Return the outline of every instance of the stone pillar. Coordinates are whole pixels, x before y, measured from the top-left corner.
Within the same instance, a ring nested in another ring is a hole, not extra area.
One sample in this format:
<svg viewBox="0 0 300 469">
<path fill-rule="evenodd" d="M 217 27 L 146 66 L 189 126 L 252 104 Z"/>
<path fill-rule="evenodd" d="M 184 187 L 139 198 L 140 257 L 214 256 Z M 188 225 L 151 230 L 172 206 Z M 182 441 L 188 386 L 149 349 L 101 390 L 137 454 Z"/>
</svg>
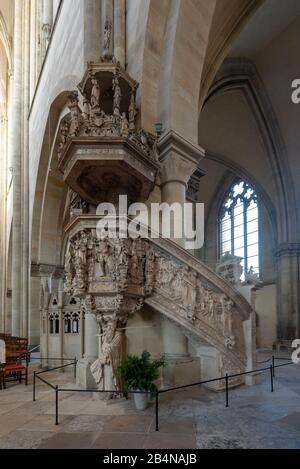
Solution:
<svg viewBox="0 0 300 469">
<path fill-rule="evenodd" d="M 94 313 L 87 312 L 85 316 L 85 348 L 84 357 L 87 359 L 95 359 L 98 355 L 98 325 L 96 319 L 96 317 Z"/>
<path fill-rule="evenodd" d="M 278 345 L 290 348 L 292 339 L 293 340 L 300 337 L 300 327 L 299 320 L 300 306 L 299 293 L 300 243 L 285 243 L 279 246 L 276 254 L 277 258 L 277 270 L 278 274 L 277 285 L 278 322 L 277 337 L 278 341 Z"/>
<path fill-rule="evenodd" d="M 15 0 L 14 29 L 14 58 L 13 81 L 12 113 L 11 132 L 11 155 L 13 170 L 13 199 L 12 252 L 12 335 L 20 336 L 21 328 L 21 255 L 22 251 L 21 228 L 21 176 L 22 138 L 21 134 L 22 112 L 22 30 L 23 0 Z"/>
<path fill-rule="evenodd" d="M 83 41 L 85 62 L 94 61 L 96 62 L 99 61 L 99 57 L 102 53 L 102 25 L 102 16 L 101 11 L 103 8 L 103 2 L 98 0 L 84 0 L 83 4 L 84 12 L 84 39 Z"/>
<path fill-rule="evenodd" d="M 44 58 L 46 53 L 46 52 L 49 42 L 51 34 L 53 21 L 53 0 L 43 0 L 42 13 L 42 58 Z"/>
<path fill-rule="evenodd" d="M 84 340 L 85 348 L 84 357 L 79 360 L 77 370 L 77 383 L 84 388 L 97 389 L 97 386 L 93 377 L 90 370 L 90 366 L 93 362 L 98 356 L 98 326 L 95 314 L 90 312 L 86 311 L 85 316 Z"/>
<path fill-rule="evenodd" d="M 161 201 L 169 204 L 179 204 L 182 208 L 186 200 L 186 196 L 187 184 L 191 176 L 196 170 L 200 160 L 204 157 L 204 150 L 198 147 L 186 140 L 175 131 L 169 131 L 167 134 L 162 136 L 158 142 L 157 148 L 159 153 L 159 159 L 161 163 L 161 171 L 160 175 L 162 196 Z M 182 232 L 182 237 L 173 240 L 185 247 L 183 216 L 183 209 L 181 210 L 182 216 L 174 216 L 171 220 L 171 238 L 176 237 L 176 233 Z"/>
<path fill-rule="evenodd" d="M 205 155 L 202 149 L 190 143 L 177 133 L 170 130 L 167 134 L 162 136 L 158 142 L 159 159 L 161 163 L 161 187 L 162 193 L 161 202 L 171 204 L 177 203 L 182 208 L 186 200 L 186 192 L 188 180 L 195 171 L 200 160 Z M 172 385 L 178 372 L 177 367 L 183 360 L 186 361 L 189 356 L 187 339 L 178 327 L 167 319 L 163 319 L 163 325 L 162 330 L 164 349 L 169 363 L 163 373 L 165 385 Z M 181 231 L 183 237 L 173 240 L 184 247 L 185 243 L 184 234 L 183 216 L 174 215 L 171 221 L 171 238 Z"/>
<path fill-rule="evenodd" d="M 23 141 L 22 176 L 21 180 L 22 192 L 22 254 L 21 293 L 21 308 L 22 312 L 21 325 L 21 336 L 28 338 L 29 308 L 29 277 L 30 273 L 29 268 L 29 128 L 28 117 L 30 102 L 30 0 L 25 0 L 24 5 L 24 28 L 23 51 Z"/>
<path fill-rule="evenodd" d="M 191 382 L 191 378 L 195 381 L 200 379 L 200 362 L 198 357 L 191 357 L 188 350 L 188 338 L 183 333 L 177 324 L 165 317 L 162 317 L 162 331 L 163 349 L 167 362 L 167 366 L 162 370 L 163 386 L 167 388 L 172 386 L 185 384 Z"/>
<path fill-rule="evenodd" d="M 114 55 L 116 60 L 120 62 L 121 66 L 125 68 L 126 60 L 126 23 L 125 19 L 126 9 L 126 0 L 114 0 Z"/>
<path fill-rule="evenodd" d="M 0 208 L 1 212 L 1 230 L 0 234 L 1 240 L 1 255 L 0 268 L 1 266 L 0 285 L 1 290 L 0 294 L 1 300 L 0 306 L 1 308 L 0 315 L 0 330 L 5 333 L 6 327 L 5 321 L 6 317 L 6 303 L 7 281 L 7 257 L 6 250 L 7 238 L 6 231 L 7 229 L 6 212 L 7 177 L 7 115 L 1 115 L 1 119 L 0 149 L 1 155 L 0 166 L 1 196 L 1 204 Z"/>
<path fill-rule="evenodd" d="M 176 359 L 179 358 L 186 357 L 187 353 L 187 338 L 181 331 L 179 326 L 165 317 L 163 317 L 162 324 L 162 330 L 164 349 L 164 353 L 170 358 Z"/>
</svg>

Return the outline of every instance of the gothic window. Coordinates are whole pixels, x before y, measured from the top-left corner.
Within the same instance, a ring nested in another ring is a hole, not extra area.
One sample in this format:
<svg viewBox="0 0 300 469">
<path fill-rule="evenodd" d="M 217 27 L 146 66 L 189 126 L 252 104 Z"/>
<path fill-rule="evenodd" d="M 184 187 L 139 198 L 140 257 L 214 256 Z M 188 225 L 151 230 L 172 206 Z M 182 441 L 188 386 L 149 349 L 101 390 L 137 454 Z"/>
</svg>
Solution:
<svg viewBox="0 0 300 469">
<path fill-rule="evenodd" d="M 244 181 L 238 179 L 233 184 L 224 199 L 219 215 L 220 237 L 220 256 L 222 256 L 227 252 L 243 258 L 241 263 L 244 271 L 243 276 L 252 267 L 255 273 L 259 274 L 259 241 L 258 220 L 259 216 L 257 196 L 252 187 Z"/>
<path fill-rule="evenodd" d="M 59 314 L 57 313 L 50 313 L 49 318 L 49 333 L 52 334 L 59 334 Z"/>
<path fill-rule="evenodd" d="M 52 334 L 54 333 L 54 320 L 52 316 L 50 316 L 49 321 L 49 333 Z"/>
<path fill-rule="evenodd" d="M 64 315 L 64 333 L 71 333 L 71 315 L 67 313 L 67 314 Z"/>
<path fill-rule="evenodd" d="M 80 314 L 71 312 L 72 313 L 64 313 L 64 333 L 67 334 L 73 333 L 74 334 L 78 334 L 79 332 L 79 315 Z"/>
<path fill-rule="evenodd" d="M 72 333 L 76 333 L 76 335 L 79 331 L 79 318 L 78 314 L 74 313 L 72 319 Z"/>
</svg>

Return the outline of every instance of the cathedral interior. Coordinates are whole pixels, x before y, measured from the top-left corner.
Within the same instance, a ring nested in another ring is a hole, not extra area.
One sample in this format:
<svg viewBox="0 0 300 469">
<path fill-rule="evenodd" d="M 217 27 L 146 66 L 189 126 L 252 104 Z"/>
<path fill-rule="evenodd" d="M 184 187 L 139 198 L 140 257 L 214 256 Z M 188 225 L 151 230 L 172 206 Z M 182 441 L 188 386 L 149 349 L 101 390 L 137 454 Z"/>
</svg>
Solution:
<svg viewBox="0 0 300 469">
<path fill-rule="evenodd" d="M 38 351 L 39 369 L 48 369 L 74 356 L 77 362 L 76 385 L 80 389 L 110 391 L 116 386 L 115 369 L 123 357 L 148 351 L 154 359 L 164 355 L 167 365 L 161 370 L 159 386 L 168 388 L 234 374 L 228 385 L 232 393 L 246 392 L 254 400 L 262 384 L 260 374 L 249 372 L 258 368 L 262 359 L 274 355 L 291 357 L 294 340 L 300 338 L 300 190 L 299 126 L 300 116 L 300 0 L 280 0 L 0 0 L 0 336 L 26 338 L 29 349 Z M 157 206 L 191 207 L 193 215 L 188 229 L 203 229 L 203 245 L 188 243 L 183 219 L 174 210 L 169 237 L 161 234 L 163 219 L 159 219 L 156 236 L 121 237 L 123 218 L 130 224 L 138 202 L 150 213 Z M 99 224 L 107 213 L 100 210 L 104 203 L 118 208 L 115 237 L 99 238 Z M 228 383 L 223 380 L 207 383 L 204 391 L 218 399 Z M 17 412 L 1 399 L 12 387 L 0 391 L 0 413 Z M 293 444 L 300 449 L 300 417 L 299 411 Z M 126 196 L 125 213 L 121 212 L 120 196 Z M 9 434 L 0 426 L 0 443 Z M 283 401 L 288 398 L 290 390 L 281 389 Z M 204 209 L 201 221 L 196 215 L 198 206 Z M 198 435 L 194 443 L 180 443 L 204 445 Z M 277 418 L 288 419 L 289 409 Z M 230 446 L 230 442 L 225 435 L 221 444 Z M 247 446 L 247 437 L 236 445 Z M 213 438 L 204 444 L 214 447 Z M 107 405 L 100 400 L 93 407 Z"/>
</svg>

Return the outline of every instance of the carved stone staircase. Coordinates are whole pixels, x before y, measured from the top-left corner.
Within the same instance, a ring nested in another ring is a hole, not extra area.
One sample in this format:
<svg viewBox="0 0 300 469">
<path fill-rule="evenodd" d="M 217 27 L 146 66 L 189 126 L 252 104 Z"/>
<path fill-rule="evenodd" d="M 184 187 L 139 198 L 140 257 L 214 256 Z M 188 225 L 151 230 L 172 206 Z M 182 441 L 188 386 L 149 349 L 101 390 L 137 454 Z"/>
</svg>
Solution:
<svg viewBox="0 0 300 469">
<path fill-rule="evenodd" d="M 133 314 L 145 304 L 162 314 L 180 326 L 190 336 L 200 340 L 208 346 L 214 348 L 216 352 L 211 373 L 206 373 L 206 378 L 214 378 L 219 375 L 241 373 L 254 367 L 254 334 L 253 313 L 250 305 L 243 296 L 222 278 L 172 240 L 160 238 L 148 239 L 131 239 L 109 238 L 102 240 L 97 237 L 97 223 L 100 218 L 95 215 L 82 215 L 73 218 L 66 228 L 70 242 L 65 269 L 67 282 L 66 286 L 68 293 L 83 299 L 85 308 L 95 313 L 100 322 L 113 315 L 117 316 L 118 325 L 124 327 L 129 316 Z M 231 385 L 240 383 L 244 380 L 239 377 L 231 380 Z"/>
</svg>

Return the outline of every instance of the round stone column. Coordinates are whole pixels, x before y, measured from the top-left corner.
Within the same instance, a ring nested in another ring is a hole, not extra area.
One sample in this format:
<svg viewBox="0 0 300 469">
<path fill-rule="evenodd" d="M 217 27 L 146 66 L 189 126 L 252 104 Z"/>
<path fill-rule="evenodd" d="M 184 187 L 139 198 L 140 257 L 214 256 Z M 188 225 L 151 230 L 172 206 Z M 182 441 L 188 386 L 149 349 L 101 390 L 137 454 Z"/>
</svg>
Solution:
<svg viewBox="0 0 300 469">
<path fill-rule="evenodd" d="M 119 61 L 122 67 L 125 67 L 125 63 L 126 61 L 125 57 L 126 53 L 125 51 L 126 37 L 126 25 L 125 16 L 126 4 L 126 0 L 114 0 L 114 55 L 117 61 Z"/>
<path fill-rule="evenodd" d="M 13 79 L 11 135 L 11 157 L 13 168 L 13 213 L 12 236 L 12 335 L 16 336 L 20 336 L 21 324 L 21 255 L 22 251 L 21 226 L 21 168 L 22 146 L 21 130 L 22 110 L 22 32 L 23 10 L 23 4 L 22 0 L 15 0 L 14 27 L 14 60 Z"/>
<path fill-rule="evenodd" d="M 95 314 L 89 312 L 85 312 L 84 331 L 84 354 L 83 358 L 78 361 L 76 382 L 82 387 L 86 389 L 96 389 L 97 386 L 90 370 L 90 365 L 97 359 L 98 355 L 98 326 Z"/>
<path fill-rule="evenodd" d="M 185 243 L 184 236 L 184 216 L 183 207 L 186 201 L 186 194 L 187 184 L 191 176 L 196 170 L 200 160 L 205 155 L 202 149 L 190 143 L 177 133 L 173 131 L 170 131 L 160 139 L 157 146 L 161 168 L 160 176 L 161 180 L 161 202 L 166 203 L 170 205 L 175 204 L 181 208 L 181 216 L 175 215 L 171 216 L 171 239 L 184 247 Z M 167 367 L 163 370 L 164 386 L 170 386 L 174 385 L 178 367 L 191 360 L 189 356 L 187 339 L 178 326 L 167 318 L 163 318 L 162 323 L 162 337 L 164 350 L 168 363 Z M 182 231 L 182 238 L 175 238 L 173 235 Z"/>
<path fill-rule="evenodd" d="M 97 358 L 98 354 L 98 336 L 97 338 L 98 330 L 98 326 L 95 314 L 91 313 L 85 313 L 84 340 L 84 358 L 86 359 L 93 360 Z"/>
</svg>

